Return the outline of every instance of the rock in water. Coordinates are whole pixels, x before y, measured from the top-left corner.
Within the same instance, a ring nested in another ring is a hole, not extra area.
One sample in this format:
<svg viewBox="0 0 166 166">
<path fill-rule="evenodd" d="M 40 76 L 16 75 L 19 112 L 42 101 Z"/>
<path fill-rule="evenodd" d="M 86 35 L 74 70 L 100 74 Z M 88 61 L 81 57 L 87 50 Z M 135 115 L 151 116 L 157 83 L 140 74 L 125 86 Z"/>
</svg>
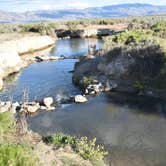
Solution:
<svg viewBox="0 0 166 166">
<path fill-rule="evenodd" d="M 83 103 L 88 101 L 87 98 L 81 95 L 76 95 L 74 99 L 76 103 Z"/>
<path fill-rule="evenodd" d="M 103 90 L 107 91 L 111 91 L 111 87 L 108 81 L 106 83 L 105 89 Z"/>
<path fill-rule="evenodd" d="M 44 105 L 48 108 L 50 108 L 53 103 L 53 98 L 51 97 L 46 97 L 48 98 L 44 98 L 43 101 Z"/>
<path fill-rule="evenodd" d="M 31 113 L 35 113 L 38 109 L 38 107 L 34 106 L 27 106 L 27 112 Z"/>
</svg>

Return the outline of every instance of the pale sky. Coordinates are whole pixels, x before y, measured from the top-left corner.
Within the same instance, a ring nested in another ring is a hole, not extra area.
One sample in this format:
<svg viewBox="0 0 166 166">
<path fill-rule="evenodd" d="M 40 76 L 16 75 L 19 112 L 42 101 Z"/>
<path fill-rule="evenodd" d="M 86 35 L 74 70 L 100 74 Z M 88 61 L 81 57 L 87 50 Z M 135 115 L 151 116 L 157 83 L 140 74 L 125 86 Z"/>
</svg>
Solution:
<svg viewBox="0 0 166 166">
<path fill-rule="evenodd" d="M 64 9 L 73 8 L 80 9 L 90 7 L 104 6 L 109 5 L 125 3 L 145 3 L 157 5 L 166 5 L 166 0 L 0 0 L 0 10 L 16 12 L 21 12 L 39 10 L 51 10 Z"/>
</svg>

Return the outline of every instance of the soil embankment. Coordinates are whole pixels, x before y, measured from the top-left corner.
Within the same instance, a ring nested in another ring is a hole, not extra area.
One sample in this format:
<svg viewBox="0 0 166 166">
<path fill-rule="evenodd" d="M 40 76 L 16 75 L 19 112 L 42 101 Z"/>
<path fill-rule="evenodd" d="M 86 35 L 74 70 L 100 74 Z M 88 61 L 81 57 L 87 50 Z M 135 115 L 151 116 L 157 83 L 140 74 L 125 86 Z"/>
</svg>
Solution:
<svg viewBox="0 0 166 166">
<path fill-rule="evenodd" d="M 12 34 L 1 34 L 0 37 L 1 40 L 0 45 L 0 89 L 3 87 L 3 79 L 7 76 L 13 73 L 17 72 L 22 68 L 28 65 L 28 62 L 23 60 L 20 56 L 24 54 L 25 54 L 43 49 L 44 49 L 53 45 L 54 45 L 55 41 L 49 36 L 43 36 L 36 34 L 31 33 L 21 34 L 14 33 Z"/>
</svg>

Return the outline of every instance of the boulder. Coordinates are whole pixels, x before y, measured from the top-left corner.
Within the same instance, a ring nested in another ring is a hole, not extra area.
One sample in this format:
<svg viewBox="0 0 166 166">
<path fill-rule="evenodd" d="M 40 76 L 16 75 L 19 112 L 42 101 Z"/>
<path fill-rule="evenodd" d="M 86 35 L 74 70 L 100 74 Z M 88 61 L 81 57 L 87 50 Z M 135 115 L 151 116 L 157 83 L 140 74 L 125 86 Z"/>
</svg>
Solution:
<svg viewBox="0 0 166 166">
<path fill-rule="evenodd" d="M 17 110 L 21 108 L 20 104 L 17 102 L 13 103 L 12 104 L 10 112 L 11 111 L 14 115 L 17 111 Z"/>
<path fill-rule="evenodd" d="M 25 110 L 29 113 L 33 113 L 38 112 L 36 111 L 40 108 L 39 103 L 34 103 L 31 105 L 27 105 L 25 106 Z"/>
<path fill-rule="evenodd" d="M 43 101 L 44 105 L 48 108 L 50 108 L 54 101 L 52 97 L 46 97 L 48 98 L 44 98 Z"/>
<path fill-rule="evenodd" d="M 108 81 L 107 80 L 106 85 L 104 89 L 104 91 L 111 91 L 112 88 L 111 87 Z"/>
<path fill-rule="evenodd" d="M 76 95 L 74 98 L 75 102 L 78 103 L 83 103 L 88 101 L 87 98 L 81 95 Z"/>
<path fill-rule="evenodd" d="M 104 88 L 102 84 L 100 83 L 96 84 L 92 84 L 87 87 L 85 91 L 85 94 L 93 94 L 98 93 L 104 91 Z"/>
<path fill-rule="evenodd" d="M 9 101 L 5 102 L 1 102 L 0 109 L 0 113 L 1 113 L 5 112 L 10 111 L 11 107 L 11 102 Z"/>
</svg>

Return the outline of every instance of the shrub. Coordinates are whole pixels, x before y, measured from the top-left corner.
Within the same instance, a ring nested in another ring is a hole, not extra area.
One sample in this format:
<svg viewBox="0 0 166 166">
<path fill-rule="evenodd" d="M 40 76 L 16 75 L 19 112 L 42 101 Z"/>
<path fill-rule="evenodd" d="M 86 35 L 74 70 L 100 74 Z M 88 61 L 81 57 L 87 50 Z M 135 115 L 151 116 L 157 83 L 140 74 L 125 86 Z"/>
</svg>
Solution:
<svg viewBox="0 0 166 166">
<path fill-rule="evenodd" d="M 1 133 L 5 133 L 14 132 L 16 128 L 15 122 L 14 119 L 14 115 L 10 112 L 3 112 L 5 113 L 0 113 L 0 131 Z"/>
<path fill-rule="evenodd" d="M 83 137 L 79 139 L 75 137 L 69 136 L 62 133 L 59 133 L 52 136 L 45 138 L 45 140 L 49 143 L 54 144 L 58 146 L 63 147 L 67 145 L 70 145 L 73 149 L 75 151 L 83 157 L 84 159 L 89 160 L 95 161 L 99 161 L 103 160 L 104 156 L 108 154 L 104 149 L 104 147 L 99 145 L 96 146 L 96 138 L 92 139 L 93 140 L 88 141 L 87 137 Z"/>
<path fill-rule="evenodd" d="M 62 133 L 58 133 L 50 137 L 48 137 L 46 138 L 48 142 L 56 145 L 60 147 L 64 147 L 66 145 L 71 145 L 71 146 L 76 144 L 76 140 L 77 141 L 75 137 L 70 137 L 72 136 L 65 135 Z"/>
<path fill-rule="evenodd" d="M 76 30 L 77 27 L 79 23 L 76 21 L 68 21 L 66 24 L 70 30 Z"/>
<path fill-rule="evenodd" d="M 35 160 L 31 150 L 28 146 L 15 145 L 13 144 L 9 145 L 5 144 L 6 145 L 0 145 L 0 165 L 3 166 L 35 166 L 36 164 L 36 160 Z"/>
<path fill-rule="evenodd" d="M 143 84 L 142 84 L 138 81 L 137 80 L 134 84 L 134 88 L 140 92 L 143 92 L 145 88 Z"/>
</svg>

